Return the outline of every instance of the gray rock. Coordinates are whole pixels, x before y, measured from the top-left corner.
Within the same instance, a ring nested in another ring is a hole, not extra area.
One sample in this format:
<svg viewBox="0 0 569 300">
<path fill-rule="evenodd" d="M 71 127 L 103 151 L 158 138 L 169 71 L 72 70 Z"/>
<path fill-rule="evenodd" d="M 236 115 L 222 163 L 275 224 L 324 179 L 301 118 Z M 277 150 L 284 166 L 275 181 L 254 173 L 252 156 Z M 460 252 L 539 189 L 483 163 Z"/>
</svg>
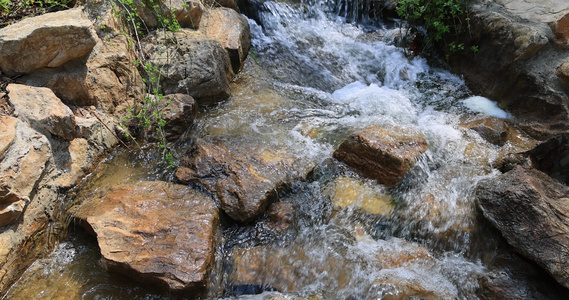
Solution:
<svg viewBox="0 0 569 300">
<path fill-rule="evenodd" d="M 87 55 L 95 45 L 98 39 L 90 21 L 80 9 L 72 9 L 59 12 L 49 13 L 39 16 L 25 19 L 0 30 L 0 70 L 9 76 L 21 74 L 27 74 L 44 67 L 57 67 L 73 59 Z"/>
<path fill-rule="evenodd" d="M 493 179 L 481 182 L 477 188 L 476 193 L 479 205 L 484 215 L 502 234 L 508 243 L 524 256 L 534 261 L 547 271 L 563 286 L 569 287 L 569 187 L 557 182 L 542 172 L 518 166 L 512 170 Z"/>
<path fill-rule="evenodd" d="M 180 93 L 190 95 L 200 104 L 217 102 L 228 98 L 230 94 L 229 81 L 232 76 L 228 55 L 219 42 L 206 38 L 198 32 L 184 29 L 174 33 L 160 31 L 151 35 L 143 42 L 145 51 L 149 56 L 149 62 L 158 70 L 155 75 L 160 77 L 163 94 L 173 94 Z"/>
</svg>

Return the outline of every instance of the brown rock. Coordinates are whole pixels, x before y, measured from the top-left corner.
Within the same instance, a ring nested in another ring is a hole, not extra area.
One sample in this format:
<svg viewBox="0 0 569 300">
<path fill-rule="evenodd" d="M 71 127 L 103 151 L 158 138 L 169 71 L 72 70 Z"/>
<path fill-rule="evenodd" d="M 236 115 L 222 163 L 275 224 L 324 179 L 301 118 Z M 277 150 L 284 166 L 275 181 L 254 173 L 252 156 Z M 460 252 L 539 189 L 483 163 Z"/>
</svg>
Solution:
<svg viewBox="0 0 569 300">
<path fill-rule="evenodd" d="M 334 157 L 350 166 L 362 176 L 377 180 L 381 184 L 392 186 L 396 184 L 404 177 L 414 164 L 414 160 L 423 152 L 427 150 L 427 142 L 421 137 L 415 133 L 406 130 L 395 128 L 389 129 L 376 126 L 371 126 L 348 137 L 333 154 Z"/>
<path fill-rule="evenodd" d="M 90 170 L 94 163 L 91 151 L 90 152 L 88 141 L 82 138 L 76 138 L 70 142 L 67 151 L 64 151 L 64 157 L 58 159 L 63 162 L 61 167 L 62 173 L 56 181 L 58 187 L 69 188 L 73 186 Z"/>
<path fill-rule="evenodd" d="M 229 55 L 233 72 L 236 74 L 243 68 L 244 62 L 248 54 L 251 43 L 251 39 L 249 25 L 245 17 L 234 10 L 226 8 L 216 8 L 208 11 L 204 16 L 200 30 L 207 37 L 219 41 L 221 45 L 225 48 Z"/>
<path fill-rule="evenodd" d="M 233 219 L 240 222 L 246 222 L 263 213 L 268 205 L 286 185 L 293 181 L 299 179 L 308 172 L 308 166 L 303 166 L 299 173 L 294 170 L 295 160 L 283 152 L 261 147 L 257 148 L 243 143 L 226 147 L 220 142 L 213 143 L 201 139 L 197 139 L 180 162 L 180 166 L 175 174 L 176 178 L 182 182 L 198 182 L 215 194 L 219 200 L 222 209 Z"/>
<path fill-rule="evenodd" d="M 85 56 L 92 50 L 98 39 L 90 22 L 80 9 L 73 9 L 53 13 L 49 13 L 39 16 L 25 19 L 0 30 L 0 70 L 7 75 L 27 74 L 44 67 L 57 67 L 73 59 Z"/>
<path fill-rule="evenodd" d="M 482 138 L 491 143 L 498 146 L 502 146 L 506 143 L 508 135 L 508 126 L 502 119 L 494 117 L 488 117 L 483 119 L 467 123 L 465 126 L 479 133 Z"/>
<path fill-rule="evenodd" d="M 17 121 L 15 138 L 9 150 L 5 153 L 5 157 L 0 163 L 0 201 L 1 209 L 5 209 L 14 203 L 22 201 L 28 203 L 38 181 L 45 172 L 46 166 L 51 157 L 51 151 L 49 142 L 46 137 L 33 130 L 21 121 Z M 18 204 L 17 206 L 7 209 L 14 213 L 18 212 Z"/>
<path fill-rule="evenodd" d="M 16 128 L 17 120 L 10 116 L 0 116 L 0 161 L 6 151 L 12 144 L 14 140 L 16 132 Z"/>
<path fill-rule="evenodd" d="M 493 179 L 481 182 L 475 192 L 481 209 L 484 215 L 502 234 L 508 243 L 520 253 L 538 264 L 546 270 L 562 285 L 569 288 L 569 187 L 559 183 L 537 170 L 517 166 L 512 170 Z"/>
<path fill-rule="evenodd" d="M 52 134 L 68 140 L 74 139 L 78 133 L 74 116 L 70 108 L 63 104 L 49 88 L 39 88 L 16 84 L 10 84 L 7 88 L 9 95 L 9 102 L 14 108 L 16 114 L 40 130 L 44 130 Z"/>
<path fill-rule="evenodd" d="M 555 34 L 557 41 L 567 44 L 569 43 L 569 14 L 566 14 L 566 15 L 559 19 L 555 24 Z"/>
<path fill-rule="evenodd" d="M 569 60 L 566 61 L 556 69 L 556 75 L 565 81 L 566 84 L 569 84 Z"/>
<path fill-rule="evenodd" d="M 58 97 L 67 104 L 82 105 L 95 105 L 103 108 L 106 113 L 122 113 L 142 99 L 144 94 L 142 77 L 134 66 L 134 55 L 126 37 L 121 34 L 111 39 L 106 39 L 97 45 L 85 61 L 75 61 L 55 69 L 44 69 L 21 79 L 25 84 L 51 88 Z"/>
<path fill-rule="evenodd" d="M 283 232 L 287 230 L 293 222 L 294 216 L 294 209 L 292 203 L 286 202 L 278 202 L 270 205 L 267 212 L 269 219 L 267 222 L 267 225 L 274 230 L 278 232 Z"/>
<path fill-rule="evenodd" d="M 184 29 L 174 33 L 161 31 L 151 35 L 143 42 L 145 51 L 149 56 L 150 63 L 156 67 L 162 79 L 161 83 L 164 94 L 172 94 L 181 93 L 191 95 L 199 104 L 208 103 L 214 103 L 228 98 L 231 92 L 229 86 L 229 79 L 233 77 L 227 53 L 217 41 L 206 38 L 198 32 Z"/>
<path fill-rule="evenodd" d="M 14 202 L 0 205 L 0 227 L 1 227 L 14 223 L 22 213 L 27 202 L 21 200 Z"/>
<path fill-rule="evenodd" d="M 141 182 L 130 186 L 124 185 L 114 187 L 103 197 L 86 200 L 75 213 L 76 216 L 86 221 L 96 234 L 105 267 L 109 270 L 119 272 L 138 279 L 162 284 L 173 290 L 204 287 L 213 262 L 215 249 L 214 240 L 219 221 L 217 208 L 210 198 L 189 187 L 162 182 Z"/>
</svg>

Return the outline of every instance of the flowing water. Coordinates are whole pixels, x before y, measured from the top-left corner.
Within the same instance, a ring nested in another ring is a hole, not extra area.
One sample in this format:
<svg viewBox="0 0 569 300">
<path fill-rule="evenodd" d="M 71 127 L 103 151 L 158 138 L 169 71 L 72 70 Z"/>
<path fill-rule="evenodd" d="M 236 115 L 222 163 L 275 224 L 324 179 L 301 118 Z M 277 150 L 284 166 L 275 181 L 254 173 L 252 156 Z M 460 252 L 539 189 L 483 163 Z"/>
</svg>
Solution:
<svg viewBox="0 0 569 300">
<path fill-rule="evenodd" d="M 394 43 L 404 34 L 396 25 L 374 23 L 345 2 L 310 4 L 266 1 L 258 4 L 254 20 L 250 20 L 253 48 L 244 70 L 233 85 L 233 97 L 217 106 L 203 111 L 190 137 L 223 136 L 278 149 L 292 156 L 306 166 L 315 166 L 308 179 L 294 184 L 280 195 L 280 202 L 292 204 L 295 218 L 292 224 L 283 234 L 274 234 L 263 221 L 249 227 L 225 223 L 208 294 L 202 298 L 230 298 L 245 294 L 265 293 L 243 298 L 266 299 L 278 296 L 269 290 L 278 290 L 288 297 L 298 296 L 319 299 L 377 299 L 410 295 L 425 298 L 476 299 L 480 278 L 488 272 L 500 240 L 493 231 L 488 229 L 477 212 L 473 192 L 477 183 L 498 173 L 491 164 L 502 153 L 524 149 L 531 141 L 516 133 L 511 134 L 511 141 L 501 148 L 486 142 L 473 131 L 460 125 L 485 116 L 474 111 L 480 107 L 469 105 L 475 99 L 461 79 L 445 70 L 430 67 L 424 58 L 409 56 Z M 50 257 L 38 261 L 9 292 L 5 299 L 169 299 L 173 296 L 142 287 L 122 277 L 106 273 L 98 262 L 99 256 L 94 242 L 80 233 L 72 233 L 70 239 L 60 244 Z M 400 185 L 390 188 L 362 178 L 331 158 L 331 154 L 348 135 L 371 125 L 390 126 L 395 125 L 416 131 L 427 140 L 429 147 Z M 81 188 L 100 191 L 120 182 L 154 179 L 170 180 L 171 174 L 132 158 L 128 153 L 119 153 L 89 178 Z M 488 113 L 507 117 L 507 113 L 495 108 Z M 179 144 L 181 154 L 190 140 Z"/>
</svg>

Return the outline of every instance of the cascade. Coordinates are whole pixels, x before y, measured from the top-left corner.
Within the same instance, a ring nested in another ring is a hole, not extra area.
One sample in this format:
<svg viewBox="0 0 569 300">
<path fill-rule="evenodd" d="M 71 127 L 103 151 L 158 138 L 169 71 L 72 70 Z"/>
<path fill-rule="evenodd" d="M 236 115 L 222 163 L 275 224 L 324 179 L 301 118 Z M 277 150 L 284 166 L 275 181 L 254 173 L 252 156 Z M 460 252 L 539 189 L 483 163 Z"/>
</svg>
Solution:
<svg viewBox="0 0 569 300">
<path fill-rule="evenodd" d="M 229 139 L 237 136 L 240 140 L 285 152 L 298 161 L 299 168 L 313 167 L 306 180 L 292 183 L 289 189 L 279 195 L 279 202 L 291 204 L 295 219 L 283 235 L 273 235 L 263 222 L 245 226 L 224 223 L 207 298 L 242 297 L 246 299 L 269 299 L 279 292 L 300 297 L 317 296 L 327 299 L 377 299 L 410 295 L 423 298 L 476 299 L 481 278 L 490 271 L 490 261 L 503 241 L 479 217 L 473 193 L 478 181 L 496 176 L 499 172 L 491 165 L 504 149 L 489 143 L 461 124 L 484 117 L 488 110 L 477 111 L 476 99 L 488 100 L 472 94 L 461 79 L 446 70 L 430 66 L 424 58 L 409 56 L 394 43 L 403 34 L 397 24 L 378 22 L 379 6 L 375 0 L 319 2 L 254 1 L 249 21 L 253 38 L 253 49 L 243 72 L 232 86 L 233 96 L 224 103 L 203 112 L 195 128 L 189 134 L 190 139 L 216 137 Z M 61 286 L 71 287 L 70 296 L 91 299 L 167 299 L 171 296 L 108 274 L 96 263 L 98 256 L 96 246 L 80 237 L 73 237 L 60 245 L 49 258 L 39 261 L 7 295 L 7 300 L 27 292 L 31 299 L 40 294 L 51 295 Z M 415 131 L 427 141 L 428 147 L 400 184 L 388 187 L 360 176 L 348 167 L 332 158 L 332 153 L 350 134 L 370 126 L 399 127 Z M 111 178 L 117 181 L 169 178 L 161 172 L 157 173 L 139 160 L 131 161 L 126 153 L 120 154 L 109 164 L 106 174 L 121 173 Z M 110 184 L 110 176 L 99 176 L 89 188 L 97 189 Z M 493 107 L 493 115 L 508 117 L 507 113 Z M 509 143 L 503 147 L 514 149 L 517 145 Z M 129 168 L 134 175 L 123 175 Z M 44 282 L 35 288 L 33 282 Z"/>
</svg>

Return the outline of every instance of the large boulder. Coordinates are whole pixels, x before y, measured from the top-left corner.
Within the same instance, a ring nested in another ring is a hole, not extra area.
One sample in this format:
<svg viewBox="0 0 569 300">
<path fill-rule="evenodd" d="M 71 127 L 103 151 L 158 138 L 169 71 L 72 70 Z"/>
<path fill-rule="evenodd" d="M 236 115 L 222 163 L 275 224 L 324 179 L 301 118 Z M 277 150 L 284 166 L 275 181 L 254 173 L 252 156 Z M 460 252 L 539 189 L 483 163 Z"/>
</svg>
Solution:
<svg viewBox="0 0 569 300">
<path fill-rule="evenodd" d="M 248 54 L 251 43 L 251 39 L 249 25 L 247 19 L 233 9 L 225 8 L 217 8 L 208 10 L 203 19 L 200 31 L 209 38 L 219 41 L 221 45 L 225 48 L 229 55 L 233 72 L 236 74 L 243 68 L 244 62 Z"/>
<path fill-rule="evenodd" d="M 121 185 L 113 187 L 104 196 L 87 199 L 78 207 L 73 215 L 83 220 L 96 235 L 101 252 L 103 265 L 111 271 L 119 272 L 138 279 L 163 285 L 172 290 L 180 290 L 205 287 L 207 278 L 213 264 L 215 248 L 215 237 L 219 221 L 218 211 L 212 199 L 190 187 L 163 182 L 141 182 L 131 185 Z"/>
<path fill-rule="evenodd" d="M 216 141 L 212 142 L 197 138 L 180 162 L 180 166 L 175 174 L 177 179 L 184 183 L 191 182 L 199 183 L 216 195 L 224 212 L 236 221 L 243 222 L 249 221 L 263 213 L 272 200 L 278 195 L 279 191 L 295 180 L 303 178 L 308 172 L 308 166 L 303 166 L 303 170 L 296 172 L 295 167 L 296 160 L 283 151 L 279 151 L 264 147 L 257 147 L 243 143 L 237 145 L 225 146 L 222 142 Z"/>
<path fill-rule="evenodd" d="M 508 243 L 516 249 L 519 253 L 536 262 L 553 276 L 562 285 L 569 288 L 569 187 L 558 182 L 538 170 L 517 166 L 512 170 L 495 178 L 481 182 L 477 188 L 476 195 L 481 209 L 484 215 L 502 234 Z"/>
<path fill-rule="evenodd" d="M 228 98 L 230 94 L 229 81 L 233 76 L 228 55 L 218 41 L 207 39 L 199 32 L 183 29 L 176 33 L 159 31 L 148 36 L 143 42 L 144 51 L 149 54 L 149 61 L 156 70 L 155 76 L 159 76 L 161 80 L 161 86 L 164 94 L 182 93 L 191 95 L 199 103 L 214 103 Z"/>
<path fill-rule="evenodd" d="M 449 61 L 453 72 L 461 74 L 469 87 L 473 92 L 499 101 L 500 107 L 508 109 L 516 118 L 517 125 L 536 138 L 545 139 L 569 130 L 569 99 L 565 92 L 568 85 L 558 78 L 566 72 L 561 67 L 569 55 L 567 48 L 557 46 L 556 41 L 563 30 L 561 21 L 569 12 L 569 2 L 553 0 L 504 0 L 488 1 L 477 0 L 469 2 L 469 34 L 459 36 L 457 42 L 477 46 L 478 52 L 466 51 L 449 53 Z"/>
<path fill-rule="evenodd" d="M 42 130 L 49 133 L 67 140 L 73 140 L 78 134 L 78 129 L 76 125 L 75 118 L 70 108 L 61 102 L 49 88 L 43 88 L 33 87 L 17 84 L 10 84 L 7 88 L 9 95 L 9 102 L 14 108 L 15 113 L 22 119 L 27 121 L 38 130 Z"/>
<path fill-rule="evenodd" d="M 143 97 L 144 85 L 142 78 L 134 65 L 135 58 L 127 38 L 121 34 L 111 38 L 103 39 L 84 60 L 71 62 L 59 68 L 51 69 L 44 69 L 19 79 L 26 84 L 51 88 L 54 92 L 64 103 L 78 105 L 95 105 L 101 107 L 106 113 L 123 113 L 128 108 L 139 102 Z"/>
<path fill-rule="evenodd" d="M 334 157 L 350 166 L 361 175 L 370 179 L 374 179 L 379 183 L 389 186 L 393 186 L 401 181 L 415 163 L 415 159 L 423 152 L 427 150 L 428 145 L 425 139 L 420 136 L 416 133 L 400 128 L 385 128 L 378 126 L 372 126 L 360 131 L 352 134 L 345 140 L 333 154 Z"/>
<path fill-rule="evenodd" d="M 0 70 L 10 76 L 21 74 L 27 74 L 44 67 L 58 67 L 71 60 L 87 55 L 94 47 L 98 39 L 91 22 L 80 9 L 72 9 L 59 12 L 45 14 L 40 16 L 25 19 L 0 30 Z"/>
</svg>

